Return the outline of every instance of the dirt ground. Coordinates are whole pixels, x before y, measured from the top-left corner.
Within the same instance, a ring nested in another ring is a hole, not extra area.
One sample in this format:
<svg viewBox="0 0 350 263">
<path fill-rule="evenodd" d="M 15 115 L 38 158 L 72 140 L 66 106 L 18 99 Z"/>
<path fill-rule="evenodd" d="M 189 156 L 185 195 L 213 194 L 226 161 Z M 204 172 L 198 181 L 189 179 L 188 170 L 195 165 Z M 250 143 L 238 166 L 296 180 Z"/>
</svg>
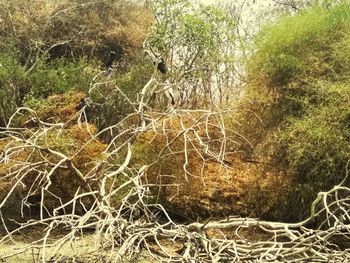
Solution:
<svg viewBox="0 0 350 263">
<path fill-rule="evenodd" d="M 80 238 L 72 240 L 70 243 L 60 244 L 58 239 L 54 240 L 57 244 L 51 247 L 47 247 L 44 252 L 42 249 L 35 249 L 35 248 L 25 251 L 30 244 L 30 239 L 26 239 L 22 236 L 20 237 L 21 241 L 11 242 L 7 244 L 0 244 L 0 262 L 13 263 L 33 263 L 42 262 L 42 256 L 45 255 L 45 262 L 54 262 L 56 261 L 62 263 L 74 262 L 78 263 L 89 262 L 98 263 L 113 262 L 117 254 L 109 251 L 106 253 L 97 249 L 96 239 L 94 235 L 90 234 Z M 131 259 L 126 259 L 125 262 L 144 263 L 150 263 L 157 262 L 150 256 L 141 253 L 137 258 Z M 57 255 L 54 258 L 53 255 Z"/>
</svg>

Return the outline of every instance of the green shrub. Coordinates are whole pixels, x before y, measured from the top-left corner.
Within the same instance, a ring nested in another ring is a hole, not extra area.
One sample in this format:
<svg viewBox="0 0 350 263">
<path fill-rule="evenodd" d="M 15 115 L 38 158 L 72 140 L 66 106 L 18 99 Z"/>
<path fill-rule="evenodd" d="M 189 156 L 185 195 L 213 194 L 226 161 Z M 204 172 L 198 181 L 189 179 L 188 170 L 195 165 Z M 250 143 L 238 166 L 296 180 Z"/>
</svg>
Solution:
<svg viewBox="0 0 350 263">
<path fill-rule="evenodd" d="M 24 95 L 28 89 L 25 82 L 25 72 L 24 68 L 20 65 L 17 59 L 16 53 L 11 44 L 7 44 L 3 47 L 4 49 L 0 53 L 0 126 L 6 125 L 8 119 L 20 104 L 22 99 Z"/>
<path fill-rule="evenodd" d="M 350 9 L 349 5 L 342 5 L 331 10 L 319 8 L 314 8 L 292 17 L 284 18 L 276 25 L 266 27 L 259 35 L 257 39 L 257 51 L 251 60 L 249 66 L 249 70 L 250 78 L 254 79 L 262 84 L 268 85 L 275 88 L 283 90 L 292 82 L 304 83 L 311 80 L 318 79 L 336 80 L 340 79 L 349 78 L 350 63 L 339 63 L 339 59 L 344 62 L 343 56 L 348 55 L 348 47 L 340 53 L 339 47 L 344 45 L 338 43 L 349 39 Z"/>
<path fill-rule="evenodd" d="M 139 54 L 135 59 L 133 64 L 129 66 L 125 72 L 121 74 L 117 72 L 116 81 L 117 86 L 118 86 L 131 101 L 136 101 L 138 95 L 146 84 L 150 79 L 153 73 L 154 68 L 151 62 L 146 59 L 143 59 Z"/>
<path fill-rule="evenodd" d="M 5 125 L 9 118 L 18 106 L 24 105 L 36 108 L 49 96 L 74 91 L 83 91 L 87 93 L 94 76 L 100 71 L 99 66 L 107 64 L 112 50 L 116 53 L 114 66 L 117 73 L 113 79 L 106 80 L 105 75 L 101 74 L 102 78 L 95 79 L 98 81 L 111 83 L 100 93 L 89 94 L 97 104 L 90 108 L 89 118 L 96 121 L 100 129 L 113 124 L 122 118 L 133 109 L 132 107 L 115 87 L 113 82 L 134 102 L 138 93 L 151 74 L 146 74 L 149 69 L 139 56 L 142 45 L 148 33 L 148 29 L 153 19 L 152 14 L 144 5 L 126 0 L 111 1 L 107 0 L 87 3 L 79 0 L 65 0 L 61 1 L 45 0 L 31 1 L 15 0 L 3 2 L 0 11 L 0 108 L 0 126 Z M 102 106 L 95 106 L 102 101 Z"/>
<path fill-rule="evenodd" d="M 79 117 L 78 110 L 80 110 L 82 101 L 86 98 L 86 94 L 82 92 L 65 92 L 67 93 L 57 95 L 53 95 L 46 98 L 45 99 L 32 97 L 24 102 L 25 106 L 35 110 L 36 114 L 42 121 L 60 123 L 66 123 L 70 121 L 75 120 Z M 35 126 L 38 124 L 32 122 L 31 118 L 31 114 L 25 114 L 20 116 L 17 120 L 19 126 Z"/>
<path fill-rule="evenodd" d="M 294 187 L 287 195 L 287 202 L 283 205 L 289 209 L 285 216 L 289 220 L 298 220 L 307 215 L 308 208 L 318 192 L 327 189 L 340 182 L 344 177 L 347 163 L 350 158 L 350 134 L 349 129 L 350 99 L 350 4 L 344 4 L 331 9 L 313 8 L 291 17 L 283 18 L 276 25 L 272 25 L 264 29 L 258 36 L 256 42 L 257 51 L 253 54 L 247 66 L 248 82 L 243 100 L 250 102 L 237 113 L 236 118 L 241 124 L 237 129 L 251 142 L 252 146 L 246 144 L 242 149 L 251 149 L 251 154 L 257 155 L 268 160 L 274 166 L 286 171 L 286 175 L 292 178 Z"/>
<path fill-rule="evenodd" d="M 285 129 L 280 132 L 280 141 L 275 154 L 286 153 L 280 161 L 281 163 L 285 162 L 290 172 L 296 175 L 295 180 L 300 183 L 312 183 L 320 189 L 326 188 L 339 182 L 343 179 L 347 160 L 350 159 L 350 131 L 348 127 L 348 117 L 350 113 L 349 101 L 350 95 L 350 85 L 336 85 L 330 86 L 323 102 L 310 108 L 307 115 L 301 118 L 290 117 Z"/>
<path fill-rule="evenodd" d="M 115 70 L 111 77 L 104 81 L 105 85 L 98 85 L 90 94 L 93 103 L 89 109 L 89 115 L 92 121 L 101 129 L 112 125 L 118 122 L 126 116 L 134 111 L 134 104 L 138 97 L 138 95 L 149 80 L 153 73 L 153 67 L 152 63 L 142 57 L 141 52 L 135 56 L 123 70 Z"/>
<path fill-rule="evenodd" d="M 4 126 L 7 122 L 10 116 L 14 113 L 16 109 L 24 104 L 34 109 L 39 107 L 49 95 L 60 94 L 72 91 L 83 91 L 87 92 L 94 73 L 90 67 L 94 65 L 92 61 L 88 61 L 85 59 L 80 59 L 76 61 L 70 61 L 62 59 L 49 62 L 42 60 L 38 60 L 36 65 L 32 71 L 26 71 L 25 66 L 21 65 L 19 61 L 20 53 L 13 42 L 9 42 L 2 46 L 3 50 L 0 53 L 0 126 Z"/>
<path fill-rule="evenodd" d="M 264 29 L 257 38 L 256 43 L 257 51 L 252 56 L 247 66 L 248 78 L 248 83 L 244 100 L 249 100 L 249 109 L 261 118 L 255 121 L 251 117 L 247 118 L 244 113 L 242 119 L 246 118 L 252 130 L 264 133 L 277 127 L 281 128 L 289 117 L 301 118 L 306 115 L 311 114 L 313 107 L 328 100 L 330 95 L 328 91 L 333 83 L 346 83 L 350 78 L 350 48 L 348 48 L 350 40 L 350 5 L 342 5 L 332 9 L 314 8 L 295 16 L 284 18 L 276 25 L 272 25 Z"/>
<path fill-rule="evenodd" d="M 93 71 L 89 69 L 94 63 L 85 59 L 80 59 L 76 61 L 70 61 L 61 59 L 48 63 L 42 60 L 38 61 L 36 67 L 28 75 L 27 79 L 30 86 L 30 91 L 27 98 L 45 98 L 51 95 L 64 93 L 70 91 L 88 91 L 90 83 L 93 77 Z"/>
</svg>

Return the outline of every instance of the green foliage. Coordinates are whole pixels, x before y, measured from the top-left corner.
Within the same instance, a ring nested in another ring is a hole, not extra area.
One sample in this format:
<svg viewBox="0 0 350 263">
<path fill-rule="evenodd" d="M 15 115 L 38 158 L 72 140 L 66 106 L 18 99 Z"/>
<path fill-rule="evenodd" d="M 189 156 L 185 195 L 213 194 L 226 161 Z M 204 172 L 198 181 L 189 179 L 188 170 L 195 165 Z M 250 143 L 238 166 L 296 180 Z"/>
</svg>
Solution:
<svg viewBox="0 0 350 263">
<path fill-rule="evenodd" d="M 183 1 L 170 0 L 168 1 L 152 1 L 153 10 L 158 22 L 152 28 L 148 40 L 149 45 L 165 55 L 173 56 L 175 52 L 177 57 L 183 62 L 179 65 L 188 69 L 190 66 L 196 75 L 196 68 L 200 73 L 205 69 L 211 68 L 211 70 L 217 69 L 219 65 L 223 65 L 232 63 L 232 54 L 229 55 L 227 51 L 232 47 L 235 37 L 234 33 L 235 23 L 232 17 L 226 13 L 223 9 L 213 6 L 191 4 L 189 0 Z"/>
<path fill-rule="evenodd" d="M 41 98 L 29 97 L 24 103 L 25 106 L 30 108 L 34 110 L 39 118 L 44 121 L 48 122 L 52 122 L 59 123 L 57 122 L 65 123 L 77 119 L 78 117 L 77 111 L 79 110 L 82 102 L 86 98 L 86 94 L 82 92 L 65 92 L 67 93 L 57 95 L 53 95 L 46 98 Z M 24 114 L 19 120 L 19 126 L 23 126 L 25 122 L 27 125 L 31 123 L 30 116 Z M 36 125 L 33 122 L 32 125 Z"/>
<path fill-rule="evenodd" d="M 151 144 L 152 136 L 149 136 L 149 134 L 145 134 L 144 136 L 141 136 L 137 138 L 136 142 L 133 146 L 133 150 L 132 148 L 133 153 L 132 158 L 132 162 L 135 166 L 136 167 L 140 168 L 144 165 L 146 164 L 150 164 L 156 161 L 158 156 L 158 150 L 155 146 Z"/>
<path fill-rule="evenodd" d="M 328 99 L 330 86 L 329 84 L 335 82 L 347 82 L 350 78 L 350 50 L 347 46 L 350 41 L 350 5 L 342 5 L 330 10 L 315 8 L 295 16 L 284 18 L 276 25 L 265 28 L 259 35 L 257 39 L 257 51 L 252 57 L 247 67 L 249 78 L 246 94 L 247 98 L 255 103 L 254 111 L 261 116 L 265 127 L 272 128 L 281 125 L 288 116 L 301 117 L 308 114 L 309 110 L 323 101 Z"/>
<path fill-rule="evenodd" d="M 90 120 L 94 122 L 98 127 L 100 129 L 113 125 L 123 119 L 127 115 L 135 111 L 134 106 L 138 98 L 138 95 L 144 86 L 149 80 L 152 75 L 153 69 L 153 65 L 151 64 L 138 53 L 123 70 L 118 70 L 106 81 L 104 85 L 99 85 L 89 93 L 93 103 L 89 108 L 89 114 Z M 131 121 L 130 125 L 132 125 L 134 121 Z"/>
<path fill-rule="evenodd" d="M 336 80 L 349 77 L 349 73 L 350 64 L 339 63 L 339 58 L 348 57 L 346 52 L 339 54 L 339 42 L 348 41 L 349 37 L 350 12 L 349 5 L 342 5 L 330 10 L 319 8 L 314 8 L 292 17 L 283 18 L 277 26 L 268 26 L 260 33 L 257 39 L 257 48 L 258 52 L 254 55 L 249 65 L 250 77 L 259 81 L 267 81 L 266 85 L 280 89 L 294 81 L 303 82 L 311 81 L 315 79 L 321 79 Z"/>
<path fill-rule="evenodd" d="M 301 210 L 306 211 L 316 194 L 321 190 L 325 190 L 340 182 L 344 177 L 347 163 L 350 158 L 350 134 L 349 129 L 350 99 L 350 51 L 349 47 L 350 39 L 350 5 L 344 4 L 331 9 L 313 8 L 291 17 L 282 18 L 278 24 L 269 26 L 260 33 L 256 41 L 256 52 L 252 55 L 247 68 L 249 77 L 245 97 L 250 103 L 249 109 L 242 110 L 237 115 L 242 126 L 241 131 L 250 141 L 253 145 L 253 152 L 270 160 L 281 169 L 286 171 L 287 176 L 293 177 L 293 188 L 289 194 L 287 207 L 292 207 L 298 199 L 303 209 L 289 211 L 287 217 L 292 220 L 306 215 L 304 211 L 301 215 Z"/>
<path fill-rule="evenodd" d="M 149 80 L 152 75 L 153 71 L 153 65 L 148 62 L 147 60 L 142 58 L 140 54 L 135 57 L 133 62 L 125 71 L 116 73 L 115 80 L 116 84 L 131 101 L 136 101 L 138 95 Z"/>
<path fill-rule="evenodd" d="M 93 77 L 93 72 L 89 69 L 94 63 L 83 58 L 76 61 L 69 61 L 62 59 L 48 63 L 42 60 L 37 61 L 37 64 L 33 71 L 28 76 L 28 83 L 32 86 L 28 95 L 31 98 L 45 98 L 54 94 L 58 94 L 70 91 L 88 91 L 91 80 Z"/>
<path fill-rule="evenodd" d="M 25 66 L 21 65 L 19 61 L 20 56 L 20 52 L 13 42 L 8 42 L 3 47 L 3 51 L 0 52 L 0 118 L 1 116 L 0 126 L 6 125 L 7 121 L 17 108 L 24 104 L 29 107 L 38 108 L 48 96 L 73 91 L 88 91 L 91 79 L 93 78 L 93 72 L 89 69 L 94 62 L 84 59 L 80 59 L 76 61 L 70 61 L 62 59 L 49 62 L 42 59 L 38 60 L 32 71 L 27 71 Z"/>
<path fill-rule="evenodd" d="M 226 39 L 231 42 L 234 38 L 232 33 L 234 26 L 234 22 L 228 18 L 226 14 L 220 9 L 211 6 L 202 7 L 194 14 L 190 13 L 182 15 L 179 19 L 180 24 L 178 30 L 180 31 L 176 34 L 184 35 L 182 46 L 194 48 L 200 52 L 200 56 L 204 56 L 206 55 L 214 59 L 220 58 L 220 51 L 222 46 Z"/>
<path fill-rule="evenodd" d="M 306 116 L 299 118 L 292 117 L 288 119 L 288 123 L 285 130 L 281 132 L 280 143 L 277 153 L 285 152 L 282 162 L 286 162 L 290 171 L 297 175 L 296 180 L 303 183 L 309 183 L 313 182 L 315 186 L 322 188 L 327 187 L 341 181 L 345 173 L 345 163 L 350 157 L 350 133 L 348 119 L 350 112 L 350 84 L 344 85 L 330 86 L 328 91 L 325 91 L 324 100 L 316 106 L 311 106 Z"/>
<path fill-rule="evenodd" d="M 21 100 L 25 93 L 28 89 L 25 82 L 25 72 L 24 67 L 20 65 L 18 61 L 16 52 L 11 43 L 7 43 L 0 52 L 0 119 L 0 126 L 4 126 L 7 122 L 8 119 L 20 104 Z"/>
<path fill-rule="evenodd" d="M 156 18 L 160 19 L 160 25 L 156 25 L 151 29 L 150 42 L 151 45 L 163 51 L 172 46 L 174 39 L 176 39 L 176 45 L 206 51 L 210 54 L 211 52 L 219 50 L 224 42 L 234 39 L 233 31 L 235 24 L 232 18 L 231 18 L 220 8 L 212 6 L 200 6 L 190 5 L 190 1 L 166 1 L 154 4 Z"/>
<path fill-rule="evenodd" d="M 236 24 L 233 17 L 225 10 L 216 6 L 201 5 L 197 2 L 192 2 L 188 0 L 169 0 L 163 1 L 151 0 L 149 2 L 155 16 L 156 22 L 150 29 L 150 33 L 145 44 L 146 50 L 151 51 L 162 56 L 169 70 L 167 77 L 169 81 L 176 81 L 180 84 L 177 89 L 180 93 L 192 93 L 186 99 L 182 96 L 178 96 L 176 104 L 186 107 L 194 108 L 201 107 L 213 107 L 213 101 L 223 101 L 225 96 L 224 90 L 229 89 L 234 85 L 232 78 L 234 74 L 235 61 L 234 57 L 236 42 Z"/>
<path fill-rule="evenodd" d="M 49 96 L 74 91 L 88 91 L 93 78 L 99 71 L 98 67 L 107 63 L 110 52 L 114 51 L 116 55 L 115 60 L 119 60 L 116 66 L 118 74 L 116 78 L 117 84 L 133 101 L 136 97 L 137 92 L 146 74 L 139 72 L 148 69 L 137 65 L 132 68 L 133 64 L 139 61 L 138 54 L 145 38 L 152 19 L 150 12 L 142 5 L 123 0 L 113 1 L 109 0 L 87 3 L 77 0 L 50 1 L 44 0 L 33 1 L 15 0 L 2 3 L 0 11 L 0 51 L 0 65 L 0 87 L 0 126 L 4 125 L 16 108 L 23 105 L 36 108 Z M 108 89 L 108 104 L 112 104 L 116 101 L 124 101 L 120 93 L 113 92 L 114 98 Z M 119 108 L 113 112 L 122 112 L 124 104 L 118 103 Z M 91 119 L 97 119 L 104 116 L 92 116 Z M 99 115 L 101 110 L 93 113 Z M 130 68 L 131 72 L 127 72 Z"/>
</svg>

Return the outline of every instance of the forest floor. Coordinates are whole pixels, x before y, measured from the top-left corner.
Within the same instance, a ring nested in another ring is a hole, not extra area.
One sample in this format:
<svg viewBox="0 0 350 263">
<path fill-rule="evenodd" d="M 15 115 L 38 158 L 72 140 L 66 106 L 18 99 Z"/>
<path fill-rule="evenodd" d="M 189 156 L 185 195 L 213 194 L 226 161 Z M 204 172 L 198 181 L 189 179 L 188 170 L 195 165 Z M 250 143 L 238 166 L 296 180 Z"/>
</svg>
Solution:
<svg viewBox="0 0 350 263">
<path fill-rule="evenodd" d="M 31 262 L 35 263 L 43 260 L 42 256 L 45 255 L 45 262 L 56 262 L 60 263 L 73 262 L 81 263 L 86 262 L 102 263 L 111 262 L 117 258 L 118 247 L 113 250 L 107 248 L 105 252 L 99 246 L 96 242 L 97 236 L 91 233 L 78 238 L 73 239 L 72 242 L 60 243 L 60 234 L 56 235 L 49 240 L 51 243 L 58 242 L 53 245 L 46 247 L 44 253 L 42 244 L 38 243 L 37 249 L 32 243 L 36 237 L 42 235 L 42 230 L 35 228 L 25 234 L 15 236 L 13 242 L 9 241 L 8 244 L 0 244 L 0 254 L 1 262 L 12 263 Z M 207 234 L 209 238 L 234 238 L 237 233 L 246 240 L 257 241 L 268 240 L 271 236 L 261 231 L 257 228 L 253 227 L 248 229 L 242 228 L 236 233 L 237 229 L 232 229 L 223 231 L 209 230 Z M 146 249 L 136 254 L 133 258 L 122 258 L 122 262 L 147 263 L 159 262 L 156 258 L 151 256 Z M 171 255 L 176 256 L 179 250 L 183 248 L 184 244 L 174 243 L 173 241 L 165 239 L 161 241 L 162 248 L 166 250 Z M 162 255 L 163 253 L 156 244 L 150 244 L 151 252 L 157 254 Z M 27 248 L 31 245 L 31 249 Z"/>
<path fill-rule="evenodd" d="M 111 252 L 112 251 L 107 249 L 108 253 L 98 248 L 98 244 L 96 244 L 96 236 L 93 234 L 87 234 L 80 238 L 75 239 L 62 245 L 58 243 L 53 246 L 45 247 L 45 262 L 75 262 L 79 263 L 88 262 L 101 263 L 110 262 L 117 257 L 116 256 L 117 249 L 115 249 L 115 253 Z M 32 239 L 37 235 L 35 230 L 28 236 L 18 236 L 18 239 L 14 242 L 10 242 L 7 244 L 0 244 L 0 258 L 2 258 L 1 262 L 12 263 L 31 263 L 42 262 L 43 250 L 42 244 L 38 243 L 38 248 L 26 249 L 30 246 L 32 246 Z M 147 263 L 157 262 L 150 256 L 142 252 L 135 259 L 127 259 L 126 262 Z M 51 238 L 51 242 L 59 241 L 59 236 L 55 236 L 57 237 Z"/>
<path fill-rule="evenodd" d="M 257 161 L 246 161 L 232 158 L 226 161 L 230 164 L 225 167 L 217 162 L 210 162 L 204 167 L 198 166 L 200 176 L 189 177 L 187 183 L 181 182 L 182 186 L 168 186 L 165 193 L 169 203 L 176 211 L 181 211 L 190 217 L 198 216 L 202 218 L 211 218 L 211 213 L 215 212 L 213 219 L 223 218 L 233 215 L 232 211 L 239 211 L 247 216 L 255 216 L 259 213 L 267 212 L 275 205 L 281 192 L 287 186 L 282 173 L 274 172 L 264 172 L 262 164 Z M 98 248 L 100 244 L 95 243 L 97 239 L 92 232 L 62 244 L 60 242 L 60 238 L 65 233 L 57 232 L 48 241 L 56 244 L 46 248 L 44 253 L 49 262 L 53 262 L 59 258 L 64 262 L 70 262 L 74 258 L 78 262 L 107 262 L 115 256 L 110 249 L 105 250 L 109 252 L 106 254 Z M 4 257 L 4 262 L 40 262 L 43 252 L 43 243 L 37 243 L 37 248 L 25 249 L 30 246 L 43 235 L 43 229 L 34 228 L 14 237 L 15 241 L 0 245 L 0 257 L 15 255 L 9 258 Z M 259 229 L 240 229 L 240 234 L 250 240 L 267 240 L 269 237 L 263 235 Z M 207 232 L 208 237 L 218 238 L 223 237 L 227 238 L 234 237 L 235 228 L 224 232 L 212 229 Z M 139 263 L 158 262 L 144 251 L 139 253 L 137 258 L 129 259 L 125 262 L 135 262 Z M 176 244 L 170 241 L 164 240 L 161 245 L 171 254 L 176 255 L 176 251 L 181 249 L 181 244 Z M 258 187 L 263 194 L 259 197 L 253 195 Z M 188 219 L 185 223 L 190 223 L 194 220 Z M 154 251 L 158 250 L 155 245 Z"/>
</svg>

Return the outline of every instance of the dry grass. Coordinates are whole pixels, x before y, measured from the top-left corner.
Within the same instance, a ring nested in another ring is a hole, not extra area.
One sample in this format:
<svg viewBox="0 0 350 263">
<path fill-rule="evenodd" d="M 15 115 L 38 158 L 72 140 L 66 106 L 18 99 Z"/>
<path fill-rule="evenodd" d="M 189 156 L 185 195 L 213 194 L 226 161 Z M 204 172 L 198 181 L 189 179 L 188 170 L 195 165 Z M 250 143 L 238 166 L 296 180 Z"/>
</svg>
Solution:
<svg viewBox="0 0 350 263">
<path fill-rule="evenodd" d="M 198 112 L 193 112 L 162 119 L 154 129 L 138 137 L 134 144 L 133 164 L 141 166 L 145 163 L 153 163 L 153 166 L 148 169 L 147 176 L 148 183 L 153 183 L 157 185 L 153 190 L 156 200 L 167 206 L 169 210 L 185 217 L 194 218 L 223 217 L 233 214 L 256 217 L 271 218 L 277 218 L 282 215 L 276 209 L 285 196 L 284 194 L 290 185 L 290 178 L 286 177 L 286 174 L 260 160 L 256 162 L 244 160 L 238 153 L 225 151 L 224 155 L 220 157 L 220 151 L 228 146 L 230 141 L 236 139 L 237 135 L 229 131 L 224 132 L 220 126 L 220 116 L 208 115 Z"/>
<path fill-rule="evenodd" d="M 30 66 L 30 61 L 41 54 L 47 54 L 52 58 L 64 56 L 69 57 L 85 56 L 97 58 L 101 60 L 105 60 L 109 51 L 115 51 L 120 53 L 120 55 L 129 55 L 141 48 L 149 27 L 153 19 L 151 13 L 146 9 L 140 5 L 131 3 L 123 0 L 115 1 L 70 1 L 66 0 L 62 1 L 47 0 L 29 1 L 18 0 L 14 1 L 4 1 L 0 2 L 0 22 L 2 41 L 0 41 L 0 45 L 9 40 L 13 41 L 18 45 L 22 52 L 22 61 Z"/>
</svg>

